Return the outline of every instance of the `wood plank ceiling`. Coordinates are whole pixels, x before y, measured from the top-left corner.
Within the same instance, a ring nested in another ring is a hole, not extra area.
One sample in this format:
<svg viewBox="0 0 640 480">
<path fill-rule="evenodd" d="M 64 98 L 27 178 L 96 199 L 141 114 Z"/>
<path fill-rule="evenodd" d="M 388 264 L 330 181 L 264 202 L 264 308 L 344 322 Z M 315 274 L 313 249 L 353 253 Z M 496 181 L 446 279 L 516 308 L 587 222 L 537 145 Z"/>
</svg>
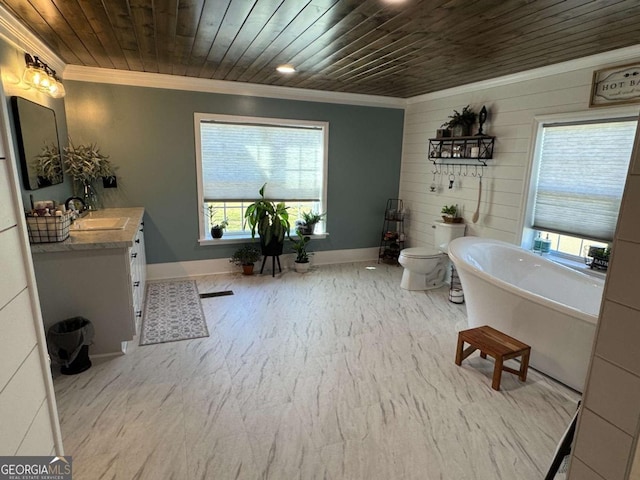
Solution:
<svg viewBox="0 0 640 480">
<path fill-rule="evenodd" d="M 40 38 L 68 64 L 322 90 L 379 95 L 405 98 L 636 44 L 640 38 L 640 1 L 634 0 L 418 0 L 390 3 L 383 0 L 0 0 L 9 11 Z M 297 70 L 295 74 L 281 75 L 274 68 L 283 63 L 293 64 Z"/>
</svg>

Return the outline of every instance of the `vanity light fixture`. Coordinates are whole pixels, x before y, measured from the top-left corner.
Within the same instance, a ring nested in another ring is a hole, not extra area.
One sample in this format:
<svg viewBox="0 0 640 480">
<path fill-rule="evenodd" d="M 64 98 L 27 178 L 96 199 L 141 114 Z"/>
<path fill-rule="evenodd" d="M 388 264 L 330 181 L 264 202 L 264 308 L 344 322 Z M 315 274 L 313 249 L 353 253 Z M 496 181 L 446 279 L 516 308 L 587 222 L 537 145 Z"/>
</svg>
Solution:
<svg viewBox="0 0 640 480">
<path fill-rule="evenodd" d="M 295 67 L 293 65 L 289 64 L 284 64 L 277 67 L 276 66 L 276 70 L 281 73 L 288 74 L 295 73 L 296 71 Z"/>
<path fill-rule="evenodd" d="M 57 76 L 54 70 L 36 56 L 32 57 L 29 53 L 25 53 L 26 68 L 23 74 L 22 80 L 27 85 L 49 95 L 54 98 L 62 98 L 66 93 L 63 85 Z"/>
</svg>

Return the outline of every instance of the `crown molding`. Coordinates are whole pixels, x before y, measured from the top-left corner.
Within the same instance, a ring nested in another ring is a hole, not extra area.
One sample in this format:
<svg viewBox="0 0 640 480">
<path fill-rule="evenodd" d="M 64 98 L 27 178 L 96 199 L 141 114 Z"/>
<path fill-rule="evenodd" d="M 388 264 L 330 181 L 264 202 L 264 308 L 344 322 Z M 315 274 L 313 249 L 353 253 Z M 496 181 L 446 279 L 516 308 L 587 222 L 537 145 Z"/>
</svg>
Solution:
<svg viewBox="0 0 640 480">
<path fill-rule="evenodd" d="M 0 5 L 0 37 L 1 37 L 16 48 L 32 55 L 40 57 L 43 61 L 58 73 L 62 72 L 66 66 L 65 62 L 55 53 L 38 37 L 28 29 L 5 8 L 4 6 Z"/>
<path fill-rule="evenodd" d="M 451 88 L 413 97 L 406 99 L 407 105 L 443 98 L 455 95 L 471 93 L 480 90 L 504 86 L 519 82 L 527 81 L 587 68 L 602 67 L 622 61 L 627 62 L 640 57 L 640 44 L 623 48 L 542 67 L 482 81 Z"/>
<path fill-rule="evenodd" d="M 100 83 L 191 91 L 261 97 L 363 106 L 404 109 L 406 105 L 406 100 L 400 98 L 326 91 L 228 81 L 197 78 L 164 74 L 107 69 L 94 67 L 85 67 L 73 65 L 67 65 L 62 75 L 64 80 Z"/>
</svg>

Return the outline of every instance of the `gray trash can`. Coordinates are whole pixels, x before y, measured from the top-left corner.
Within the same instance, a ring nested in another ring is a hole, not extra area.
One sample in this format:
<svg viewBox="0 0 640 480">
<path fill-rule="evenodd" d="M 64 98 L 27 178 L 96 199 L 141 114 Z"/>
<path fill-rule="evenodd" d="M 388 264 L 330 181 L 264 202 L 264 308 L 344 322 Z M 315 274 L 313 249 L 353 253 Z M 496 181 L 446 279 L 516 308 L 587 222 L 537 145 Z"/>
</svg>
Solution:
<svg viewBox="0 0 640 480">
<path fill-rule="evenodd" d="M 94 337 L 94 328 L 91 322 L 87 319 L 83 317 L 74 317 L 56 323 L 49 328 L 47 334 L 47 341 L 50 355 L 54 362 L 61 366 L 61 373 L 65 375 L 75 375 L 87 370 L 91 367 L 91 363 L 88 353 L 89 347 Z"/>
</svg>

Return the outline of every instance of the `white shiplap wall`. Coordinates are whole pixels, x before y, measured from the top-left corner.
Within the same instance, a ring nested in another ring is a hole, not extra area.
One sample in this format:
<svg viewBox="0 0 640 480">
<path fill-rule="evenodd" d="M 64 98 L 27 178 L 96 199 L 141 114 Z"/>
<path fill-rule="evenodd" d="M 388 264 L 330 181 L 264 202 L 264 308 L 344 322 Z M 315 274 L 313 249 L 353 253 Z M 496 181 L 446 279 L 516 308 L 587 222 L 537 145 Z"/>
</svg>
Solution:
<svg viewBox="0 0 640 480">
<path fill-rule="evenodd" d="M 38 302 L 33 270 L 17 186 L 16 165 L 12 147 L 8 141 L 9 136 L 7 104 L 4 93 L 0 86 L 0 264 L 2 271 L 0 278 L 0 348 L 4 354 L 0 373 L 0 456 L 25 455 L 62 455 L 62 444 L 50 371 L 47 359 L 44 332 Z"/>
<path fill-rule="evenodd" d="M 467 226 L 467 234 L 497 239 L 520 244 L 524 205 L 532 154 L 535 116 L 587 111 L 594 68 L 584 68 L 488 88 L 481 85 L 476 89 L 465 87 L 461 94 L 453 91 L 424 96 L 411 101 L 406 111 L 400 190 L 400 195 L 408 211 L 407 229 L 409 246 L 432 246 L 431 222 L 439 219 L 441 206 L 457 203 L 462 210 Z M 468 104 L 477 112 L 485 104 L 490 114 L 484 129 L 485 133 L 496 136 L 494 157 L 484 169 L 482 198 L 479 223 L 471 224 L 471 218 L 476 208 L 478 189 L 478 178 L 456 175 L 454 188 L 449 191 L 447 175 L 436 175 L 439 191 L 431 194 L 429 187 L 433 180 L 432 165 L 428 160 L 428 140 L 455 109 L 459 111 Z M 640 107 L 628 107 L 629 112 L 637 114 Z"/>
<path fill-rule="evenodd" d="M 430 222 L 439 217 L 441 205 L 457 203 L 463 208 L 469 234 L 519 243 L 524 219 L 523 211 L 532 156 L 535 119 L 556 114 L 587 115 L 593 70 L 612 65 L 605 59 L 586 68 L 568 68 L 563 72 L 488 88 L 465 87 L 463 92 L 440 92 L 411 103 L 406 112 L 400 195 L 409 211 L 408 227 L 409 245 L 431 246 Z M 637 280 L 640 270 L 640 230 L 637 219 L 640 212 L 640 146 L 636 143 L 636 153 L 625 191 L 612 262 L 607 282 L 595 349 L 584 399 L 584 407 L 576 435 L 569 476 L 570 480 L 627 480 L 640 435 L 640 370 L 638 366 L 638 334 L 640 330 L 640 304 L 637 299 Z M 429 193 L 429 187 L 433 178 L 431 164 L 427 161 L 428 140 L 455 109 L 459 110 L 469 103 L 477 111 L 485 104 L 491 115 L 484 131 L 497 137 L 494 158 L 485 172 L 480 221 L 476 224 L 469 223 L 477 200 L 477 180 L 467 177 L 457 180 L 455 189 L 448 191 L 446 177 L 440 182 L 444 189 L 437 193 Z M 610 112 L 612 116 L 637 115 L 640 105 L 636 104 L 623 108 L 591 109 L 599 114 Z M 617 57 L 612 60 L 616 65 L 638 61 L 637 53 L 625 60 Z M 638 478 L 639 462 L 638 458 L 630 478 Z"/>
</svg>

